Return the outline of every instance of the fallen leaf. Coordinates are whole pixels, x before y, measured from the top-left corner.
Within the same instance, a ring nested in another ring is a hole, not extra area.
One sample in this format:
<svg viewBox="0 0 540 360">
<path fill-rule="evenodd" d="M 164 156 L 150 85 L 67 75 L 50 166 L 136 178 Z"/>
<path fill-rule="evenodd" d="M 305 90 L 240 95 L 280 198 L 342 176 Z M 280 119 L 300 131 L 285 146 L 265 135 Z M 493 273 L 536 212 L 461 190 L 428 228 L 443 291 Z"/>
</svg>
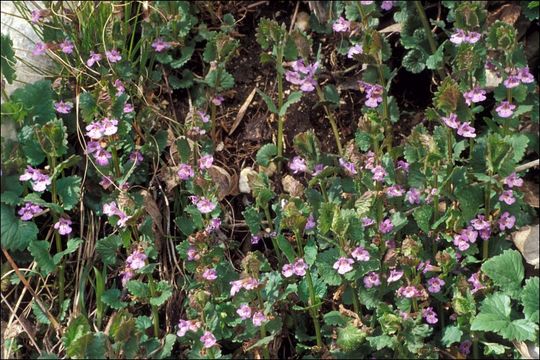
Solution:
<svg viewBox="0 0 540 360">
<path fill-rule="evenodd" d="M 228 132 L 229 136 L 230 135 L 235 131 L 240 123 L 244 117 L 244 116 L 256 93 L 257 87 L 254 87 L 253 89 L 244 102 L 240 108 L 235 120 L 230 129 Z"/>
<path fill-rule="evenodd" d="M 226 196 L 230 195 L 232 192 L 234 187 L 231 175 L 223 168 L 215 165 L 213 165 L 207 170 L 213 182 L 217 185 L 218 189 L 218 193 L 217 195 L 219 200 L 221 200 Z"/>
<path fill-rule="evenodd" d="M 537 270 L 539 266 L 539 225 L 530 226 L 524 227 L 518 231 L 512 233 L 512 240 L 527 262 L 535 267 Z"/>
<path fill-rule="evenodd" d="M 289 193 L 291 196 L 296 197 L 301 197 L 304 192 L 304 186 L 300 182 L 290 175 L 286 175 L 282 180 L 282 184 L 285 192 Z"/>
<path fill-rule="evenodd" d="M 531 206 L 537 208 L 539 208 L 539 190 L 538 185 L 526 180 L 523 186 L 521 190 L 524 194 L 524 200 Z"/>
<path fill-rule="evenodd" d="M 170 166 L 168 167 L 163 167 L 160 172 L 159 177 L 165 184 L 166 188 L 166 192 L 169 193 L 178 185 L 179 185 L 181 181 L 177 174 L 178 170 L 179 170 L 179 166 Z"/>
<path fill-rule="evenodd" d="M 245 167 L 247 168 L 242 169 L 240 175 L 238 185 L 239 183 L 239 190 L 241 193 L 245 193 L 250 194 L 251 192 L 251 188 L 249 184 L 249 180 L 248 175 L 255 176 L 257 175 L 257 172 L 250 167 Z"/>
<path fill-rule="evenodd" d="M 513 26 L 515 24 L 521 13 L 521 7 L 515 4 L 505 4 L 496 11 L 491 13 L 487 18 L 487 22 L 488 26 L 494 23 L 495 21 L 500 20 L 504 22 Z"/>
</svg>

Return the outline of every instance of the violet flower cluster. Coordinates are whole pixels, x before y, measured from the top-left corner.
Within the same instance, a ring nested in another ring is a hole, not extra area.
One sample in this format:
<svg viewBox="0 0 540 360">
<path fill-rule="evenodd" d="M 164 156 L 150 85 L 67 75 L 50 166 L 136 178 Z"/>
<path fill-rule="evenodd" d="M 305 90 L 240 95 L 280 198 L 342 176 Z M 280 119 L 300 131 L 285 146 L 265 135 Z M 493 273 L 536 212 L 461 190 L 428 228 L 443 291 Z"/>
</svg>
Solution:
<svg viewBox="0 0 540 360">
<path fill-rule="evenodd" d="M 481 34 L 477 32 L 471 31 L 467 31 L 460 29 L 456 29 L 454 33 L 455 34 L 452 34 L 449 41 L 457 45 L 464 44 L 462 43 L 474 44 L 480 40 L 481 38 Z"/>
<path fill-rule="evenodd" d="M 457 134 L 463 137 L 468 138 L 476 138 L 475 128 L 470 125 L 470 122 L 460 122 L 456 114 L 451 112 L 448 116 L 440 118 L 445 125 L 452 129 L 457 129 Z"/>
<path fill-rule="evenodd" d="M 131 218 L 131 216 L 127 216 L 126 213 L 119 209 L 115 201 L 113 201 L 109 203 L 105 203 L 103 206 L 103 213 L 109 217 L 113 216 L 117 216 L 119 218 L 118 223 L 117 223 L 119 227 L 124 227 L 126 226 L 126 222 Z"/>
<path fill-rule="evenodd" d="M 267 318 L 262 311 L 258 311 L 253 313 L 253 316 L 251 307 L 247 304 L 242 304 L 236 311 L 242 320 L 246 320 L 250 318 L 252 319 L 252 322 L 254 326 L 259 327 L 267 320 Z"/>
<path fill-rule="evenodd" d="M 42 212 L 43 210 L 40 206 L 31 202 L 27 202 L 19 209 L 18 214 L 21 218 L 21 220 L 26 221 L 30 220 L 38 214 Z"/>
<path fill-rule="evenodd" d="M 23 174 L 19 178 L 19 180 L 24 182 L 26 181 L 30 181 L 33 190 L 37 192 L 41 192 L 45 191 L 47 186 L 51 185 L 51 181 L 50 177 L 42 172 L 42 170 L 33 168 L 31 166 L 27 166 L 27 168 Z"/>
<path fill-rule="evenodd" d="M 382 96 L 384 92 L 384 88 L 378 84 L 372 84 L 362 81 L 358 81 L 358 83 L 366 94 L 366 98 L 365 105 L 371 108 L 376 108 L 383 100 Z"/>
<path fill-rule="evenodd" d="M 246 278 L 230 282 L 231 286 L 230 295 L 233 296 L 241 290 L 241 289 L 250 290 L 256 289 L 260 284 L 258 280 L 254 278 L 250 277 L 246 277 Z"/>
<path fill-rule="evenodd" d="M 283 265 L 282 269 L 282 273 L 284 277 L 288 278 L 294 275 L 301 277 L 305 276 L 308 266 L 305 262 L 304 259 L 296 259 L 296 262 Z"/>
<path fill-rule="evenodd" d="M 292 70 L 287 70 L 285 76 L 287 81 L 295 85 L 298 85 L 302 91 L 306 92 L 310 92 L 314 90 L 317 84 L 314 78 L 316 72 L 319 66 L 318 62 L 305 66 L 304 60 L 300 59 L 295 61 L 291 62 Z"/>
</svg>

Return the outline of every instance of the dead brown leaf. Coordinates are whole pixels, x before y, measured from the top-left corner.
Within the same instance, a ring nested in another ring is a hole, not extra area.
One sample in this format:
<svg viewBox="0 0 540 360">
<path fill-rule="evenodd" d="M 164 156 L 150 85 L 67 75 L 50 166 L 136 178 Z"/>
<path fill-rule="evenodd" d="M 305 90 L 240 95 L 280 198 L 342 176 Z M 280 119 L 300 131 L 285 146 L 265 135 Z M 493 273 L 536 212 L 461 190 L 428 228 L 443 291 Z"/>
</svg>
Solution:
<svg viewBox="0 0 540 360">
<path fill-rule="evenodd" d="M 218 199 L 221 200 L 227 196 L 232 194 L 234 190 L 234 184 L 232 176 L 223 168 L 215 165 L 212 165 L 208 170 L 208 172 L 213 181 L 218 187 Z"/>
<path fill-rule="evenodd" d="M 522 228 L 518 231 L 512 233 L 512 240 L 527 262 L 532 265 L 538 270 L 539 264 L 539 225 L 535 225 L 533 226 L 527 226 Z"/>
<path fill-rule="evenodd" d="M 301 197 L 304 192 L 304 187 L 300 182 L 290 175 L 286 175 L 282 180 L 282 184 L 285 192 L 289 193 L 291 196 L 296 197 Z"/>
<path fill-rule="evenodd" d="M 530 181 L 525 180 L 523 186 L 521 190 L 524 194 L 524 199 L 529 205 L 533 207 L 538 208 L 540 207 L 539 200 L 539 189 L 537 185 L 538 184 L 533 183 Z"/>
<path fill-rule="evenodd" d="M 179 166 L 170 166 L 168 167 L 164 167 L 160 170 L 159 177 L 165 184 L 167 193 L 170 193 L 180 182 L 181 181 L 177 174 L 178 170 L 179 170 Z"/>
<path fill-rule="evenodd" d="M 228 132 L 229 135 L 233 134 L 244 117 L 245 114 L 255 95 L 257 88 L 255 86 L 244 102 L 240 108 L 235 120 L 230 129 Z"/>
<path fill-rule="evenodd" d="M 498 20 L 502 21 L 508 24 L 513 25 L 515 24 L 521 13 L 521 7 L 518 5 L 509 3 L 511 4 L 506 4 L 501 7 L 497 10 L 489 15 L 488 14 L 487 22 L 488 26 Z"/>
</svg>

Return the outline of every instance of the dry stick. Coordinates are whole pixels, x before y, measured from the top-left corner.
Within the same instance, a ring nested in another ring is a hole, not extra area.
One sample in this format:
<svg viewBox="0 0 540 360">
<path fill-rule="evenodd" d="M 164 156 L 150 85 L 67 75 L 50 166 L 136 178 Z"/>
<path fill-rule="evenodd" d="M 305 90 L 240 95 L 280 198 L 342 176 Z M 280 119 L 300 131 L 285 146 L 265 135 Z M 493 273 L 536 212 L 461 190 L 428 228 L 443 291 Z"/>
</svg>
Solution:
<svg viewBox="0 0 540 360">
<path fill-rule="evenodd" d="M 5 303 L 11 312 L 12 312 L 19 323 L 24 329 L 28 336 L 30 341 L 36 349 L 41 356 L 42 353 L 34 338 L 34 337 L 27 327 L 25 322 L 20 320 L 19 316 L 15 313 L 15 311 L 10 305 L 6 298 L 5 298 L 3 294 L 0 294 L 3 302 Z M 9 358 L 9 356 L 6 357 Z"/>
<path fill-rule="evenodd" d="M 62 331 L 60 324 L 43 304 L 38 296 L 32 288 L 22 273 L 20 272 L 18 267 L 9 253 L 6 249 L 2 248 L 2 251 L 4 254 L 11 267 L 15 272 L 23 284 L 28 290 L 34 298 L 34 299 L 42 311 L 44 312 L 54 328 L 61 337 Z"/>
</svg>

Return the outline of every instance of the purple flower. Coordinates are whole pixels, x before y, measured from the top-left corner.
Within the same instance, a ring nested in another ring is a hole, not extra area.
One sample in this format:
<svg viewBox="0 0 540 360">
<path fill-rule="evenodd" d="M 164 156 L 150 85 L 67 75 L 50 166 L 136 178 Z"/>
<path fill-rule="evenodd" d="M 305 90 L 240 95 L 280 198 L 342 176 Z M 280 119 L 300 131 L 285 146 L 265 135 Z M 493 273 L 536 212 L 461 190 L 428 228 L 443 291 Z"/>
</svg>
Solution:
<svg viewBox="0 0 540 360">
<path fill-rule="evenodd" d="M 110 177 L 106 176 L 104 176 L 99 183 L 105 190 L 109 188 L 113 183 L 112 179 Z"/>
<path fill-rule="evenodd" d="M 118 130 L 118 120 L 114 119 L 105 118 L 101 120 L 101 123 L 104 135 L 109 136 L 116 134 Z"/>
<path fill-rule="evenodd" d="M 422 270 L 423 275 L 429 271 L 433 271 L 434 269 L 434 267 L 430 264 L 430 260 L 425 261 L 427 262 L 421 261 L 417 268 L 418 271 Z"/>
<path fill-rule="evenodd" d="M 212 164 L 214 159 L 212 155 L 203 155 L 199 160 L 199 167 L 202 171 L 203 170 L 211 168 Z"/>
<path fill-rule="evenodd" d="M 31 180 L 32 189 L 37 192 L 41 192 L 45 191 L 46 187 L 51 184 L 51 180 L 49 176 L 41 172 L 41 170 L 32 168 L 31 166 L 27 166 L 25 173 L 19 177 L 19 181 L 26 181 Z"/>
<path fill-rule="evenodd" d="M 205 229 L 206 232 L 210 233 L 220 228 L 221 224 L 221 219 L 219 218 L 212 218 L 209 223 Z"/>
<path fill-rule="evenodd" d="M 464 40 L 464 41 L 469 43 L 470 44 L 474 44 L 480 40 L 481 38 L 481 34 L 477 32 L 469 31 L 471 32 L 468 32 Z"/>
<path fill-rule="evenodd" d="M 353 269 L 351 265 L 355 262 L 353 260 L 349 258 L 341 257 L 334 263 L 333 268 L 340 274 L 344 274 L 352 270 Z"/>
<path fill-rule="evenodd" d="M 403 274 L 404 274 L 403 270 L 400 270 L 392 269 L 388 277 L 387 282 L 390 283 L 397 281 L 402 278 Z"/>
<path fill-rule="evenodd" d="M 457 131 L 458 135 L 468 138 L 475 138 L 476 136 L 474 127 L 470 126 L 470 122 L 464 122 L 458 127 Z"/>
<path fill-rule="evenodd" d="M 194 247 L 190 246 L 187 250 L 186 252 L 188 261 L 196 261 L 200 259 L 200 256 L 197 251 Z"/>
<path fill-rule="evenodd" d="M 367 274 L 363 279 L 364 286 L 369 289 L 370 288 L 371 288 L 374 286 L 379 286 L 381 283 L 380 279 L 378 274 L 374 272 L 371 272 Z"/>
<path fill-rule="evenodd" d="M 501 201 L 507 204 L 508 205 L 512 205 L 516 200 L 513 194 L 513 191 L 511 190 L 505 190 L 499 197 L 499 201 Z"/>
<path fill-rule="evenodd" d="M 253 325 L 258 327 L 262 325 L 267 319 L 267 317 L 260 311 L 259 311 L 255 313 L 254 312 L 252 320 L 253 324 Z"/>
<path fill-rule="evenodd" d="M 341 166 L 349 176 L 353 176 L 353 175 L 357 174 L 357 172 L 353 163 L 352 162 L 348 162 L 341 158 L 339 160 L 340 167 Z"/>
<path fill-rule="evenodd" d="M 428 307 L 422 310 L 422 314 L 426 321 L 430 324 L 436 324 L 438 321 L 437 315 L 435 311 L 434 312 L 432 307 Z"/>
<path fill-rule="evenodd" d="M 103 138 L 103 133 L 104 129 L 101 123 L 102 122 L 97 122 L 95 121 L 86 126 L 85 128 L 87 132 L 86 134 L 90 139 L 97 140 L 101 139 L 102 136 Z"/>
<path fill-rule="evenodd" d="M 284 264 L 282 268 L 282 272 L 283 276 L 287 278 L 291 277 L 294 273 L 293 265 L 291 264 Z"/>
<path fill-rule="evenodd" d="M 454 245 L 462 252 L 467 250 L 470 246 L 469 241 L 468 243 L 467 238 L 462 235 L 458 234 L 456 234 L 453 241 Z"/>
<path fill-rule="evenodd" d="M 373 175 L 372 179 L 375 181 L 379 182 L 383 182 L 384 180 L 384 178 L 387 174 L 386 170 L 381 166 L 379 165 L 371 169 L 371 171 Z"/>
<path fill-rule="evenodd" d="M 480 280 L 479 279 L 480 272 L 478 272 L 473 274 L 472 274 L 467 281 L 470 283 L 473 288 L 471 289 L 472 294 L 474 294 L 478 291 L 485 288 L 485 286 L 481 284 Z"/>
<path fill-rule="evenodd" d="M 114 216 L 118 216 L 119 218 L 118 224 L 120 227 L 124 227 L 126 223 L 126 221 L 131 218 L 130 217 L 126 215 L 123 211 L 118 208 L 116 202 L 113 201 L 109 203 L 105 203 L 103 206 L 103 213 L 109 217 Z"/>
<path fill-rule="evenodd" d="M 177 336 L 182 337 L 190 330 L 190 323 L 189 319 L 188 321 L 181 319 L 179 321 L 178 327 L 179 329 L 177 333 Z"/>
<path fill-rule="evenodd" d="M 534 78 L 532 74 L 530 73 L 529 68 L 527 65 L 526 67 L 525 67 L 518 69 L 518 75 L 517 75 L 519 79 L 522 83 L 530 83 L 534 82 Z"/>
<path fill-rule="evenodd" d="M 115 49 L 113 49 L 109 51 L 104 52 L 109 62 L 114 63 L 119 62 L 122 58 L 122 57 L 119 51 Z"/>
<path fill-rule="evenodd" d="M 335 32 L 348 32 L 350 29 L 350 22 L 340 16 L 333 25 L 332 27 Z"/>
<path fill-rule="evenodd" d="M 220 95 L 216 95 L 211 101 L 214 105 L 219 106 L 221 106 L 224 100 L 224 97 Z"/>
<path fill-rule="evenodd" d="M 421 200 L 420 197 L 421 193 L 418 189 L 414 188 L 412 188 L 408 191 L 407 192 L 405 198 L 411 205 L 416 204 L 420 204 Z"/>
<path fill-rule="evenodd" d="M 67 114 L 71 111 L 73 107 L 73 103 L 69 102 L 65 102 L 61 100 L 60 101 L 55 103 L 54 105 L 55 109 L 58 113 Z"/>
<path fill-rule="evenodd" d="M 394 5 L 394 1 L 382 1 L 381 8 L 382 9 L 388 11 L 392 9 Z"/>
<path fill-rule="evenodd" d="M 19 209 L 18 214 L 21 218 L 21 220 L 26 221 L 31 220 L 34 216 L 43 211 L 44 210 L 37 205 L 30 202 L 26 202 L 23 207 Z"/>
<path fill-rule="evenodd" d="M 65 39 L 62 43 L 59 44 L 59 46 L 62 52 L 66 54 L 71 54 L 73 53 L 74 45 L 69 39 Z"/>
<path fill-rule="evenodd" d="M 205 112 L 201 111 L 197 111 L 198 116 L 199 114 L 200 120 L 204 123 L 208 123 L 210 121 L 210 117 Z"/>
<path fill-rule="evenodd" d="M 383 100 L 382 95 L 385 89 L 381 85 L 375 84 L 370 84 L 363 81 L 359 81 L 359 83 L 366 93 L 366 97 L 365 106 L 372 108 L 376 108 Z"/>
<path fill-rule="evenodd" d="M 213 269 L 207 269 L 203 272 L 202 277 L 207 280 L 210 281 L 215 281 L 213 280 L 217 279 L 217 272 L 216 270 L 212 268 Z"/>
<path fill-rule="evenodd" d="M 31 11 L 31 22 L 35 24 L 36 23 L 40 22 L 45 14 L 45 10 L 37 9 Z"/>
<path fill-rule="evenodd" d="M 433 277 L 435 278 L 430 278 L 428 281 L 428 291 L 432 293 L 436 293 L 440 292 L 441 288 L 441 287 L 445 285 L 445 281 L 437 277 Z"/>
<path fill-rule="evenodd" d="M 306 160 L 302 158 L 299 156 L 295 156 L 291 161 L 289 165 L 289 168 L 294 172 L 292 173 L 296 174 L 300 172 L 306 172 L 308 169 L 306 164 Z"/>
<path fill-rule="evenodd" d="M 251 238 L 251 244 L 255 245 L 258 244 L 261 239 L 261 237 L 257 235 L 252 235 Z"/>
<path fill-rule="evenodd" d="M 509 212 L 505 211 L 501 216 L 498 221 L 500 231 L 504 231 L 506 229 L 510 229 L 514 227 L 516 218 L 513 216 L 511 216 Z"/>
<path fill-rule="evenodd" d="M 101 166 L 107 166 L 109 163 L 109 159 L 112 158 L 112 155 L 104 149 L 100 148 L 100 149 L 93 153 L 93 155 L 97 164 Z"/>
<path fill-rule="evenodd" d="M 305 275 L 308 268 L 308 266 L 303 259 L 297 259 L 293 265 L 293 270 L 294 274 L 301 277 Z"/>
<path fill-rule="evenodd" d="M 458 119 L 456 114 L 454 113 L 452 113 L 447 116 L 448 117 L 443 117 L 441 118 L 445 124 L 449 127 L 453 129 L 458 129 L 459 125 L 460 127 L 460 122 Z"/>
<path fill-rule="evenodd" d="M 307 219 L 306 224 L 304 230 L 307 231 L 314 229 L 316 226 L 315 218 L 314 218 L 313 214 L 310 214 Z"/>
<path fill-rule="evenodd" d="M 72 230 L 71 226 L 72 222 L 69 218 L 60 218 L 59 221 L 54 224 L 54 229 L 58 230 L 59 234 L 62 235 L 66 235 L 71 234 Z"/>
<path fill-rule="evenodd" d="M 464 93 L 465 102 L 470 106 L 473 103 L 477 103 L 486 100 L 486 91 L 477 87 L 476 87 L 471 90 L 467 92 Z"/>
<path fill-rule="evenodd" d="M 243 320 L 245 320 L 251 317 L 251 312 L 252 314 L 251 308 L 246 304 L 242 304 L 238 309 L 236 312 L 240 317 Z"/>
<path fill-rule="evenodd" d="M 417 287 L 410 285 L 408 286 L 403 286 L 399 288 L 396 292 L 397 296 L 401 297 L 410 298 L 418 297 L 422 294 L 415 288 Z"/>
<path fill-rule="evenodd" d="M 194 177 L 195 174 L 194 171 L 190 165 L 181 163 L 179 166 L 179 169 L 177 173 L 177 174 L 181 180 L 188 180 L 193 177 Z"/>
<path fill-rule="evenodd" d="M 286 75 L 286 80 L 290 82 L 295 85 L 299 85 L 301 90 L 305 92 L 312 92 L 315 88 L 316 82 L 314 78 L 315 73 L 319 66 L 318 62 L 306 66 L 303 61 L 304 60 L 300 59 L 291 63 L 293 71 L 288 70 L 285 75 Z"/>
<path fill-rule="evenodd" d="M 162 52 L 170 48 L 171 46 L 171 44 L 170 43 L 165 41 L 161 38 L 157 38 L 152 44 L 151 46 L 153 47 L 156 52 Z"/>
<path fill-rule="evenodd" d="M 478 235 L 478 232 L 474 230 L 472 226 L 468 226 L 467 228 L 462 229 L 461 233 L 460 233 L 465 239 L 467 241 L 471 243 L 475 243 Z"/>
<path fill-rule="evenodd" d="M 90 51 L 90 54 L 88 59 L 86 63 L 88 67 L 91 67 L 96 63 L 102 60 L 102 55 L 98 53 L 94 53 L 93 51 Z"/>
<path fill-rule="evenodd" d="M 32 53 L 35 56 L 39 56 L 45 54 L 48 47 L 47 44 L 40 42 L 36 42 L 35 45 L 34 49 Z"/>
<path fill-rule="evenodd" d="M 128 267 L 127 267 L 122 271 L 120 272 L 121 278 L 121 282 L 123 287 L 125 287 L 128 281 L 132 279 L 134 276 L 135 275 L 132 269 Z"/>
<path fill-rule="evenodd" d="M 203 335 L 200 337 L 200 341 L 204 343 L 203 344 L 204 348 L 210 348 L 216 344 L 216 339 L 214 335 L 209 331 L 205 331 Z"/>
<path fill-rule="evenodd" d="M 520 79 L 517 75 L 511 74 L 504 80 L 503 85 L 508 89 L 514 88 L 520 85 Z"/>
<path fill-rule="evenodd" d="M 134 111 L 134 107 L 133 104 L 129 103 L 127 103 L 124 105 L 123 112 L 127 114 L 128 113 L 130 113 Z"/>
<path fill-rule="evenodd" d="M 503 118 L 507 118 L 512 116 L 516 107 L 516 105 L 512 104 L 505 100 L 500 103 L 500 104 L 496 109 L 498 116 Z"/>
<path fill-rule="evenodd" d="M 101 146 L 99 142 L 97 141 L 89 141 L 87 144 L 87 148 L 85 152 L 85 154 L 91 154 L 101 149 Z"/>
<path fill-rule="evenodd" d="M 326 167 L 322 164 L 318 164 L 316 165 L 315 165 L 313 174 L 311 175 L 316 176 L 322 172 Z"/>
<path fill-rule="evenodd" d="M 126 262 L 131 269 L 133 270 L 137 270 L 142 268 L 145 266 L 145 262 L 147 258 L 147 256 L 144 252 L 137 250 L 135 250 L 130 254 L 126 260 Z"/>
<path fill-rule="evenodd" d="M 372 225 L 376 222 L 374 220 L 368 217 L 364 217 L 361 219 L 363 227 L 367 227 Z"/>
<path fill-rule="evenodd" d="M 257 279 L 253 278 L 247 278 L 243 280 L 243 285 L 244 289 L 248 290 L 252 290 L 259 286 L 259 283 Z"/>
<path fill-rule="evenodd" d="M 454 44 L 458 45 L 464 42 L 466 38 L 466 34 L 464 30 L 460 29 L 456 29 L 454 33 L 455 34 L 452 34 L 450 38 L 450 42 L 454 43 Z"/>
<path fill-rule="evenodd" d="M 384 222 L 383 220 L 379 226 L 379 229 L 382 234 L 386 234 L 391 232 L 393 229 L 393 224 L 391 220 L 389 219 L 385 219 Z"/>
<path fill-rule="evenodd" d="M 386 188 L 385 191 L 386 195 L 390 198 L 402 196 L 404 193 L 405 192 L 403 188 L 399 185 L 393 185 L 391 186 Z"/>
<path fill-rule="evenodd" d="M 478 215 L 477 218 L 474 219 L 470 222 L 474 229 L 477 230 L 489 229 L 490 227 L 490 223 L 486 220 L 484 215 Z"/>
<path fill-rule="evenodd" d="M 216 204 L 215 204 L 208 199 L 203 197 L 195 204 L 200 212 L 204 214 L 212 212 L 216 207 Z"/>
<path fill-rule="evenodd" d="M 523 179 L 519 178 L 516 174 L 515 172 L 514 172 L 504 179 L 504 184 L 508 186 L 509 188 L 513 188 L 514 186 L 519 187 L 521 187 L 523 184 Z"/>
<path fill-rule="evenodd" d="M 357 44 L 348 49 L 347 58 L 351 58 L 350 59 L 354 58 L 354 55 L 362 54 L 363 52 L 363 48 L 361 44 Z"/>
<path fill-rule="evenodd" d="M 131 153 L 129 158 L 135 165 L 139 165 L 144 159 L 140 151 L 136 150 Z"/>
<path fill-rule="evenodd" d="M 120 79 L 116 79 L 113 84 L 113 85 L 117 91 L 116 96 L 119 96 L 125 93 L 125 87 L 123 83 Z"/>
<path fill-rule="evenodd" d="M 470 349 L 472 345 L 472 341 L 470 340 L 464 340 L 459 346 L 459 350 L 461 354 L 465 355 L 469 355 L 470 353 Z"/>
<path fill-rule="evenodd" d="M 400 169 L 407 173 L 409 172 L 409 167 L 410 167 L 409 163 L 403 160 L 398 160 L 396 164 L 396 169 L 400 170 Z"/>
<path fill-rule="evenodd" d="M 363 247 L 362 246 L 358 246 L 352 251 L 351 256 L 357 261 L 369 261 L 370 257 L 370 255 L 368 251 Z"/>
</svg>

